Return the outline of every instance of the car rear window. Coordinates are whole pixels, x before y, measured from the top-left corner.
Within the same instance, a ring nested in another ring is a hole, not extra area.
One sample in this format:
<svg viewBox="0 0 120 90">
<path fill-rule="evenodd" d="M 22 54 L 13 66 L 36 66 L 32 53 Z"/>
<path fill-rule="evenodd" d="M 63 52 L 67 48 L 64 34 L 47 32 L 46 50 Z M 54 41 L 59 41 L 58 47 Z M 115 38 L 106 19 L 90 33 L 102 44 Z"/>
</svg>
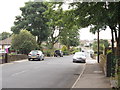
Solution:
<svg viewBox="0 0 120 90">
<path fill-rule="evenodd" d="M 31 54 L 37 54 L 39 52 L 37 51 L 31 51 Z"/>
</svg>

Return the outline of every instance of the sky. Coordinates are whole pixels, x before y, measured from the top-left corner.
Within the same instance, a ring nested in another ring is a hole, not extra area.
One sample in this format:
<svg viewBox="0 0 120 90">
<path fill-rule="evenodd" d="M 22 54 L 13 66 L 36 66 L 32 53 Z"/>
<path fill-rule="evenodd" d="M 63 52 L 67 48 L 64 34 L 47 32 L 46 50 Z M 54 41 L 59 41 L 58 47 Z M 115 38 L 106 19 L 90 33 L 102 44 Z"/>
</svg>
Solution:
<svg viewBox="0 0 120 90">
<path fill-rule="evenodd" d="M 0 13 L 0 33 L 5 32 L 3 31 L 10 32 L 11 32 L 10 29 L 14 24 L 13 23 L 15 19 L 15 15 L 16 16 L 21 14 L 21 11 L 18 9 L 21 7 L 23 7 L 25 2 L 29 1 L 31 0 L 6 0 L 8 1 L 4 0 L 1 0 L 0 3 L 0 11 L 3 13 Z M 98 35 L 93 35 L 93 34 L 89 32 L 89 28 L 84 28 L 80 30 L 80 39 L 83 40 L 92 40 L 98 37 L 96 36 Z M 107 31 L 101 31 L 100 34 L 100 39 L 111 39 L 110 29 L 105 30 Z M 66 9 L 67 7 L 67 5 L 65 5 L 62 7 Z M 107 32 L 107 36 L 106 34 Z"/>
</svg>

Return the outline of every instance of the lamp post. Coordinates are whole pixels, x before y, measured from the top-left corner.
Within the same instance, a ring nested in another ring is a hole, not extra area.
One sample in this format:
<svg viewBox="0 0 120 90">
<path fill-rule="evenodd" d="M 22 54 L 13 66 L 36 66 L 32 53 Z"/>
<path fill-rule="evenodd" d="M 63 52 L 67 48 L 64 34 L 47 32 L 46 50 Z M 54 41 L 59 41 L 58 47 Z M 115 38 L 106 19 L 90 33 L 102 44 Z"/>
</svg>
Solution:
<svg viewBox="0 0 120 90">
<path fill-rule="evenodd" d="M 99 64 L 99 28 L 97 32 L 98 36 L 97 34 L 98 38 L 97 36 L 98 46 L 98 54 L 97 52 L 98 55 L 97 60 Z"/>
</svg>

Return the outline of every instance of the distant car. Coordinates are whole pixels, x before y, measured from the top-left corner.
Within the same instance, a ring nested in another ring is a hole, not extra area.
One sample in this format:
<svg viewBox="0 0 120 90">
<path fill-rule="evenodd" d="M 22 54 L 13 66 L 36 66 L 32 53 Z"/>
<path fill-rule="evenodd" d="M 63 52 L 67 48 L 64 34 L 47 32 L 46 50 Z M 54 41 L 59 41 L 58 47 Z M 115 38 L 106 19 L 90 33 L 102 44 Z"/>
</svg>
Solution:
<svg viewBox="0 0 120 90">
<path fill-rule="evenodd" d="M 86 55 L 82 52 L 76 52 L 73 57 L 73 62 L 84 62 L 85 64 L 86 60 Z"/>
<path fill-rule="evenodd" d="M 33 50 L 28 54 L 28 58 L 29 62 L 31 60 L 36 60 L 36 59 L 40 61 L 40 60 L 44 60 L 44 53 L 43 55 L 42 51 L 38 50 Z"/>
<path fill-rule="evenodd" d="M 60 50 L 55 50 L 54 55 L 54 57 L 61 56 L 59 57 L 63 57 L 63 52 Z"/>
</svg>

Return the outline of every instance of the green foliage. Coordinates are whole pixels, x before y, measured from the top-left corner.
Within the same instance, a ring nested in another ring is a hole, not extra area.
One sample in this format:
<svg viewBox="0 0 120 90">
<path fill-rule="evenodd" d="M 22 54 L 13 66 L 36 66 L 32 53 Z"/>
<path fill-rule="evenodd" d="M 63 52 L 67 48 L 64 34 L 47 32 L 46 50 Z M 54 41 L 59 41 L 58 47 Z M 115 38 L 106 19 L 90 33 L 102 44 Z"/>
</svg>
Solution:
<svg viewBox="0 0 120 90">
<path fill-rule="evenodd" d="M 107 54 L 108 54 L 112 53 L 112 50 L 107 50 Z"/>
<path fill-rule="evenodd" d="M 31 32 L 33 35 L 38 37 L 37 43 L 38 42 L 40 44 L 42 43 L 40 42 L 47 40 L 48 36 L 49 36 L 49 32 L 48 25 L 46 24 L 48 21 L 48 20 L 44 15 L 43 13 L 47 10 L 47 6 L 42 2 L 26 2 L 24 7 L 22 7 L 19 9 L 23 12 L 22 13 L 20 16 L 16 16 L 16 18 L 14 22 L 15 25 L 10 29 L 14 32 L 13 33 L 17 34 L 23 29 L 25 29 Z"/>
<path fill-rule="evenodd" d="M 49 57 L 54 55 L 54 49 L 48 49 L 43 51 L 45 56 L 48 56 Z"/>
<path fill-rule="evenodd" d="M 63 51 L 63 55 L 69 55 L 70 53 L 70 51 L 66 50 L 68 51 Z"/>
<path fill-rule="evenodd" d="M 80 26 L 84 28 L 85 27 L 91 26 L 91 30 L 90 31 L 95 34 L 99 29 L 99 31 L 104 30 L 108 27 L 111 29 L 112 34 L 111 35 L 113 41 L 114 39 L 117 43 L 118 44 L 120 43 L 120 34 L 117 33 L 120 33 L 120 19 L 119 21 L 120 15 L 120 2 L 85 2 L 79 3 L 75 2 L 77 3 L 72 3 L 71 6 L 73 6 L 75 16 L 77 17 L 77 19 L 75 18 L 76 22 L 78 22 L 78 27 Z M 116 55 L 120 55 L 120 49 L 119 51 L 120 45 L 118 45 L 117 46 L 118 49 L 116 49 Z M 112 43 L 112 47 L 114 47 L 113 45 Z M 114 44 L 114 41 L 113 42 Z"/>
<path fill-rule="evenodd" d="M 76 52 L 80 52 L 80 50 L 75 50 L 71 52 L 71 54 L 75 54 Z"/>
<path fill-rule="evenodd" d="M 69 50 L 70 46 L 78 46 L 79 44 L 79 29 L 76 23 L 78 22 L 75 22 L 75 15 L 73 14 L 73 10 L 69 10 L 71 11 L 67 10 L 67 11 L 64 11 L 63 15 L 64 13 L 63 19 L 62 19 L 64 23 L 62 32 L 61 32 L 60 36 L 60 40 L 62 44 L 67 46 Z"/>
<path fill-rule="evenodd" d="M 45 17 L 49 20 L 47 23 L 47 24 L 49 27 L 50 34 L 47 41 L 50 48 L 53 48 L 54 44 L 58 42 L 59 38 L 59 36 L 61 32 L 63 26 L 63 22 L 62 18 L 63 16 L 63 12 L 62 8 L 58 6 L 57 8 L 58 3 L 59 4 L 62 4 L 60 3 L 50 2 L 45 4 L 49 7 L 48 8 L 44 13 Z M 56 34 L 56 30 L 58 33 L 59 34 Z"/>
<path fill-rule="evenodd" d="M 100 49 L 101 54 L 105 48 L 109 47 L 110 44 L 109 44 L 108 40 L 104 40 L 102 39 L 101 38 L 99 47 Z M 98 42 L 96 41 L 94 41 L 92 45 L 92 47 L 94 51 L 94 52 L 98 52 L 97 51 Z"/>
<path fill-rule="evenodd" d="M 71 50 L 71 54 L 75 54 L 75 52 L 80 52 L 81 50 L 81 48 L 75 48 Z"/>
<path fill-rule="evenodd" d="M 62 49 L 61 49 L 63 53 L 63 55 L 69 55 L 70 53 L 70 52 L 67 47 L 68 46 L 63 45 Z"/>
<path fill-rule="evenodd" d="M 79 36 L 78 38 L 79 34 L 77 30 L 79 29 L 76 27 L 77 28 L 73 27 L 70 29 L 66 27 L 61 33 L 61 35 L 60 40 L 62 44 L 67 46 L 69 50 L 69 46 L 78 46 L 79 44 Z"/>
<path fill-rule="evenodd" d="M 0 40 L 3 40 L 11 36 L 11 33 L 7 32 L 3 32 L 1 33 L 0 34 Z"/>
<path fill-rule="evenodd" d="M 28 31 L 26 30 L 21 30 L 19 34 L 14 34 L 12 40 L 12 46 L 15 50 L 21 52 L 19 53 L 27 54 L 32 50 L 33 50 L 38 48 L 37 43 L 34 36 Z"/>
<path fill-rule="evenodd" d="M 64 45 L 63 45 L 61 50 L 63 51 L 67 51 L 69 49 Z"/>
<path fill-rule="evenodd" d="M 116 23 L 117 21 L 118 23 L 118 9 L 119 11 L 118 7 L 119 5 L 118 3 L 108 2 L 110 3 L 102 2 L 85 2 L 81 3 L 73 3 L 70 5 L 75 6 L 77 7 L 74 10 L 75 15 L 76 13 L 76 17 L 78 17 L 77 21 L 79 25 L 79 26 L 86 27 L 90 25 L 94 25 L 95 26 L 91 27 L 91 32 L 95 33 L 98 29 L 105 30 L 106 26 L 115 25 Z"/>
</svg>

